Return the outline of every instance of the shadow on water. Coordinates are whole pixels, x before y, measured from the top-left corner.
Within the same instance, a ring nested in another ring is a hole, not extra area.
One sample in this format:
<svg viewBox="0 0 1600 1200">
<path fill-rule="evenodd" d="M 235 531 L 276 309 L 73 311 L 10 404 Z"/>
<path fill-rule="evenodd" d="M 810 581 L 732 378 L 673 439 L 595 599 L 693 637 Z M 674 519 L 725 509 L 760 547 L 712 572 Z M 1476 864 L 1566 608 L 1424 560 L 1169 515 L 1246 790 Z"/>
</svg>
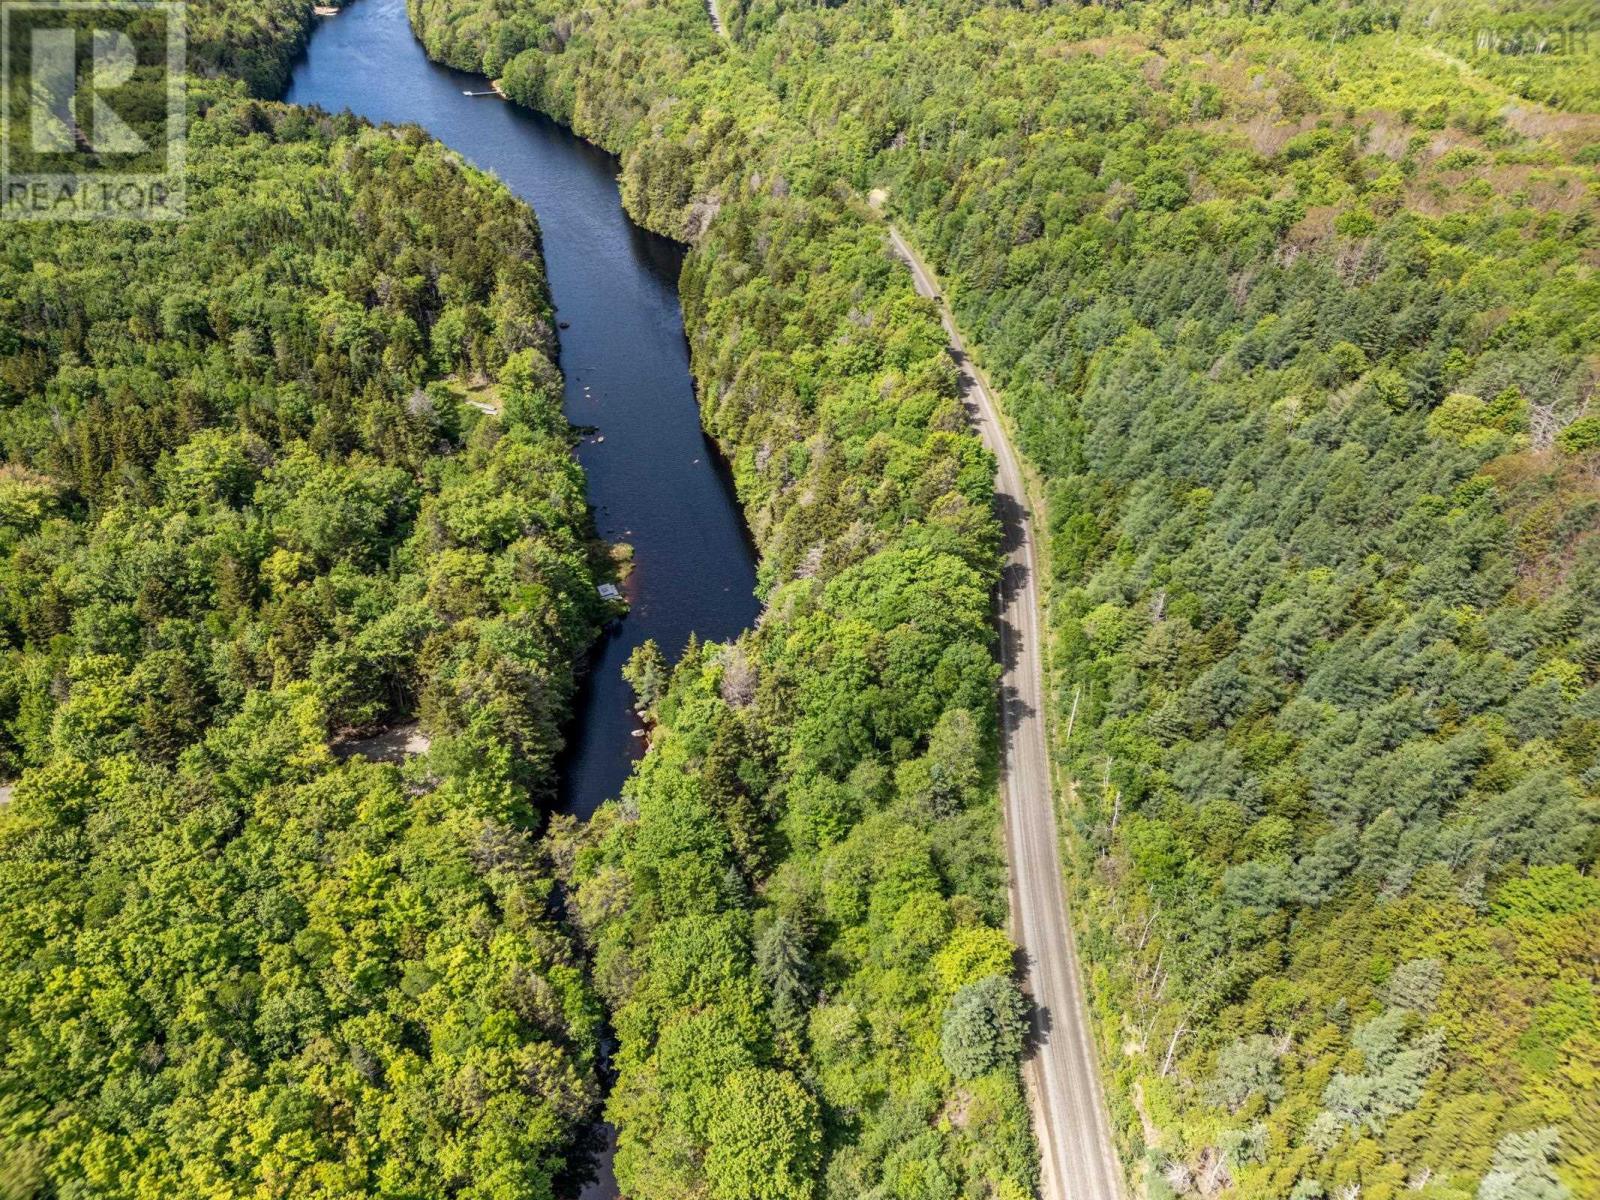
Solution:
<svg viewBox="0 0 1600 1200">
<path fill-rule="evenodd" d="M 695 633 L 703 639 L 729 639 L 754 622 L 755 559 L 726 472 L 700 427 L 676 287 L 683 248 L 636 226 L 621 210 L 615 158 L 544 117 L 499 99 L 466 97 L 483 79 L 429 63 L 408 27 L 403 0 L 357 0 L 336 17 L 322 18 L 294 71 L 285 99 L 387 122 L 419 124 L 474 164 L 495 174 L 537 210 L 545 260 L 559 321 L 566 412 L 573 423 L 596 430 L 579 448 L 600 536 L 633 546 L 632 614 L 596 648 L 591 676 L 583 689 L 563 766 L 562 808 L 583 817 L 619 791 L 638 742 L 629 694 L 617 671 L 635 646 L 653 637 L 670 657 Z"/>
<path fill-rule="evenodd" d="M 385 122 L 418 124 L 473 164 L 494 173 L 539 214 L 547 274 L 557 311 L 566 413 L 573 424 L 595 430 L 578 448 L 600 537 L 634 547 L 630 614 L 596 645 L 577 703 L 561 768 L 560 808 L 584 819 L 620 790 L 643 743 L 619 669 L 633 649 L 649 637 L 674 657 L 693 633 L 705 640 L 727 640 L 755 622 L 755 556 L 724 467 L 700 427 L 676 285 L 684 249 L 633 224 L 621 210 L 615 159 L 544 117 L 499 99 L 462 95 L 485 87 L 484 79 L 429 63 L 409 27 L 403 0 L 358 0 L 336 16 L 322 18 L 295 67 L 285 100 Z M 597 1156 L 602 1179 L 584 1188 L 583 1200 L 616 1196 L 606 1152 Z"/>
</svg>

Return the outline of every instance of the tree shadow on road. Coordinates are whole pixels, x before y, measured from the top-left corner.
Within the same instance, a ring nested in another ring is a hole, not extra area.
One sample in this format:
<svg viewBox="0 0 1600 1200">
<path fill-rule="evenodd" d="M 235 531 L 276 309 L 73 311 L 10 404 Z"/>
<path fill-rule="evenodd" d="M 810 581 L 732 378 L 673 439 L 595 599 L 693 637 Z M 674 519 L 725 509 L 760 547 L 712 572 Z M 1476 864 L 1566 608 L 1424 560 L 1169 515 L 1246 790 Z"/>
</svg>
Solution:
<svg viewBox="0 0 1600 1200">
<path fill-rule="evenodd" d="M 1013 954 L 1014 969 L 1017 977 L 1024 982 L 1024 994 L 1028 1004 L 1028 1028 L 1024 1039 L 1023 1056 L 1025 1060 L 1034 1058 L 1044 1046 L 1048 1045 L 1053 1027 L 1053 1014 L 1048 1006 L 1039 1004 L 1029 989 L 1031 957 L 1026 950 L 1019 948 Z"/>
</svg>

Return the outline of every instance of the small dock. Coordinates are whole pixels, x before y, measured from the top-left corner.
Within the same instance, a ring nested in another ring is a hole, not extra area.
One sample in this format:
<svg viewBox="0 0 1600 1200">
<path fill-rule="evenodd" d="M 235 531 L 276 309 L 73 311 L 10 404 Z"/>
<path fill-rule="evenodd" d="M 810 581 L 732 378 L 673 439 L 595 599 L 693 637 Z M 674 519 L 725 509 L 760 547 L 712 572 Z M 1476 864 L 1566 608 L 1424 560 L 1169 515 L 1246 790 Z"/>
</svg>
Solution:
<svg viewBox="0 0 1600 1200">
<path fill-rule="evenodd" d="M 462 94 L 466 97 L 476 98 L 481 97 L 494 97 L 502 99 L 508 99 L 498 81 L 492 81 L 488 89 L 476 90 L 470 89 L 464 90 Z"/>
</svg>

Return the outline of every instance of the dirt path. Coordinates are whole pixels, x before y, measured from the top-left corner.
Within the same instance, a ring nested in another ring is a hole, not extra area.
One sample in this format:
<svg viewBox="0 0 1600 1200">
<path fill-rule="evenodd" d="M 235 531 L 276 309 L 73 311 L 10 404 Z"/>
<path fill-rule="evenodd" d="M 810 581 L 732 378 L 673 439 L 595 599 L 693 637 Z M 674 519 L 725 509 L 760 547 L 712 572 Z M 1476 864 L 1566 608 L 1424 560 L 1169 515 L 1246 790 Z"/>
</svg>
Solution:
<svg viewBox="0 0 1600 1200">
<path fill-rule="evenodd" d="M 1065 899 L 1049 763 L 1034 521 L 1019 460 L 1006 434 L 990 389 L 967 355 L 952 314 L 933 275 L 896 228 L 888 229 L 894 248 L 910 267 L 918 293 L 937 299 L 971 419 L 997 460 L 996 497 L 1004 528 L 1005 561 L 998 614 L 1003 674 L 1001 699 L 1002 775 L 1005 833 L 1011 880 L 1012 934 L 1025 953 L 1025 985 L 1035 1004 L 1034 1050 L 1025 1065 L 1043 1169 L 1042 1200 L 1121 1200 L 1122 1174 L 1113 1149 Z"/>
</svg>

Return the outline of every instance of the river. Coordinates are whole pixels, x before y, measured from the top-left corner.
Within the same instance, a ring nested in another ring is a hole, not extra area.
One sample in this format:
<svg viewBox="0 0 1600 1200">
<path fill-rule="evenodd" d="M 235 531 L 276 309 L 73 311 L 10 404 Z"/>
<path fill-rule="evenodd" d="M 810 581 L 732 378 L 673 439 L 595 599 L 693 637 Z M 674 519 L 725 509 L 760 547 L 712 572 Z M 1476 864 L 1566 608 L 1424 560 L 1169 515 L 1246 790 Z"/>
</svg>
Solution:
<svg viewBox="0 0 1600 1200">
<path fill-rule="evenodd" d="M 728 640 L 755 622 L 755 560 L 727 472 L 700 426 L 676 286 L 683 248 L 632 224 L 621 208 L 615 159 L 551 121 L 499 99 L 462 94 L 488 87 L 485 80 L 430 63 L 411 32 L 403 0 L 358 0 L 335 17 L 321 17 L 294 71 L 284 99 L 337 112 L 346 109 L 376 122 L 414 123 L 500 179 L 538 212 L 550 289 L 556 306 L 567 418 L 595 431 L 578 446 L 600 537 L 633 546 L 633 568 L 626 587 L 632 611 L 595 646 L 569 729 L 569 746 L 560 765 L 560 808 L 583 818 L 619 792 L 644 744 L 620 670 L 633 648 L 650 638 L 674 658 L 694 632 L 704 640 Z M 608 1146 L 580 1200 L 610 1200 L 617 1195 Z"/>
<path fill-rule="evenodd" d="M 683 248 L 634 225 L 621 210 L 615 159 L 551 121 L 498 98 L 462 95 L 488 86 L 485 80 L 430 63 L 410 29 L 403 0 L 357 0 L 337 16 L 320 18 L 294 72 L 284 99 L 337 112 L 347 109 L 375 122 L 416 123 L 478 167 L 492 172 L 538 212 L 548 277 L 557 312 L 567 415 L 573 423 L 597 431 L 578 447 L 600 536 L 634 547 L 629 616 L 597 645 L 576 708 L 561 769 L 560 807 L 584 819 L 621 788 L 643 743 L 619 669 L 635 647 L 650 637 L 675 658 L 693 631 L 705 640 L 728 640 L 752 624 L 757 614 L 754 558 L 726 471 L 701 429 L 676 288 Z"/>
</svg>

